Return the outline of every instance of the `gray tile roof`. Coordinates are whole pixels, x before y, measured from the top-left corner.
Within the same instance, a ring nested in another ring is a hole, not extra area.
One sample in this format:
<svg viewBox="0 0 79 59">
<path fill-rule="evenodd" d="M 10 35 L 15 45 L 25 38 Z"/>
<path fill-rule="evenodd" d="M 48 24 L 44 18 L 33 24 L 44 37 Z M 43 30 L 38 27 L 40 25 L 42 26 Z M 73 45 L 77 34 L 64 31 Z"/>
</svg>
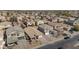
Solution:
<svg viewBox="0 0 79 59">
<path fill-rule="evenodd" d="M 46 24 L 42 24 L 42 25 L 37 26 L 40 27 L 46 30 L 53 30 L 53 27 L 50 26 Z"/>
<path fill-rule="evenodd" d="M 20 33 L 25 31 L 20 27 L 18 26 L 13 26 L 15 27 L 11 27 L 6 30 L 6 34 L 10 34 L 12 32 L 18 32 L 16 33 L 20 32 Z"/>
</svg>

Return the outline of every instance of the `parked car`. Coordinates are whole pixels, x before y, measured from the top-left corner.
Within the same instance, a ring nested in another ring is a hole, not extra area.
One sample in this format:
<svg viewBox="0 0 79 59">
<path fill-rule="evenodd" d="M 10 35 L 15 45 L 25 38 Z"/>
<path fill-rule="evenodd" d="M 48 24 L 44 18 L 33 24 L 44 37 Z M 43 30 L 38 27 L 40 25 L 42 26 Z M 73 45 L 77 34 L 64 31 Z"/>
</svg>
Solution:
<svg viewBox="0 0 79 59">
<path fill-rule="evenodd" d="M 72 36 L 68 34 L 64 36 L 64 39 L 68 39 Z"/>
<path fill-rule="evenodd" d="M 67 36 L 65 37 L 64 38 L 64 39 L 68 39 L 71 38 Z"/>
</svg>

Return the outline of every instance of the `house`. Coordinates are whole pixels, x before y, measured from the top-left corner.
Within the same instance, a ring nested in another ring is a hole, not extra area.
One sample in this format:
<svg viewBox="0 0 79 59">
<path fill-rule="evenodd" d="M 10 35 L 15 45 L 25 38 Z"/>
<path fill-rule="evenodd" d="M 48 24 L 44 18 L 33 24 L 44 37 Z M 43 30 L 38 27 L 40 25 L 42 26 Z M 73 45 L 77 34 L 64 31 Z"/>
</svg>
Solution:
<svg viewBox="0 0 79 59">
<path fill-rule="evenodd" d="M 46 35 L 49 35 L 49 33 L 52 29 L 53 31 L 53 27 L 50 26 L 46 24 L 43 24 L 38 26 L 38 30 L 42 32 Z"/>
<path fill-rule="evenodd" d="M 58 19 L 58 17 L 54 16 L 56 17 L 53 17 L 52 21 L 50 21 L 56 23 Z"/>
<path fill-rule="evenodd" d="M 70 30 L 71 27 L 69 25 L 62 23 L 57 23 L 49 22 L 48 25 L 52 26 L 54 30 L 55 30 L 60 33 L 64 33 L 62 32 L 66 31 Z"/>
<path fill-rule="evenodd" d="M 35 21 L 35 25 L 40 25 L 45 23 L 43 22 L 45 21 L 36 19 Z"/>
<path fill-rule="evenodd" d="M 76 21 L 74 20 L 67 20 L 69 21 L 65 21 L 65 23 L 70 25 L 73 26 L 73 23 Z"/>
<path fill-rule="evenodd" d="M 1 15 L 0 16 L 0 20 L 1 22 L 6 21 L 6 17 Z"/>
<path fill-rule="evenodd" d="M 69 15 L 70 14 L 74 17 L 78 17 L 79 13 L 79 10 L 71 10 L 73 11 L 69 11 Z"/>
<path fill-rule="evenodd" d="M 27 26 L 34 26 L 35 24 L 34 20 L 30 19 L 31 20 L 27 20 Z"/>
<path fill-rule="evenodd" d="M 64 22 L 64 18 L 55 16 L 53 17 L 51 22 L 57 23 L 58 22 L 59 23 Z"/>
<path fill-rule="evenodd" d="M 1 22 L 0 25 L 0 29 L 3 29 L 11 27 L 11 22 Z"/>
<path fill-rule="evenodd" d="M 26 40 L 24 31 L 21 27 L 17 26 L 12 26 L 14 27 L 8 27 L 10 28 L 6 29 L 5 35 L 6 33 L 6 39 L 5 40 L 7 45 L 13 43 L 17 42 L 19 40 L 25 40 L 25 38 Z"/>
<path fill-rule="evenodd" d="M 73 23 L 78 19 L 74 18 L 70 17 L 71 18 L 67 18 L 69 19 L 64 21 L 65 23 L 70 25 L 73 26 Z"/>
<path fill-rule="evenodd" d="M 29 39 L 36 39 L 41 38 L 43 34 L 38 30 L 35 28 L 32 27 L 28 27 L 24 29 L 25 33 L 31 38 Z"/>
<path fill-rule="evenodd" d="M 57 22 L 59 23 L 63 23 L 64 21 L 64 19 L 60 17 L 58 17 Z"/>
</svg>

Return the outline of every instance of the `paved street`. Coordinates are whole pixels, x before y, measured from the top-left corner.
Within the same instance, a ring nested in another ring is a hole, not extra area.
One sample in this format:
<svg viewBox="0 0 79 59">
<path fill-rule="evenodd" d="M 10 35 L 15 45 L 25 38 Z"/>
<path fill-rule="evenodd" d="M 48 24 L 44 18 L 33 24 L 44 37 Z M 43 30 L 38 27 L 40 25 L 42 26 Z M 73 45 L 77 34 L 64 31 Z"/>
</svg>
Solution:
<svg viewBox="0 0 79 59">
<path fill-rule="evenodd" d="M 56 49 L 60 47 L 62 47 L 64 49 L 65 48 L 66 50 L 67 46 L 69 46 L 78 42 L 79 37 L 79 33 L 78 35 L 76 35 L 73 37 L 67 40 L 63 39 L 64 40 L 51 44 L 49 44 L 45 46 L 38 48 L 39 49 Z M 68 47 L 69 49 L 73 47 Z"/>
</svg>

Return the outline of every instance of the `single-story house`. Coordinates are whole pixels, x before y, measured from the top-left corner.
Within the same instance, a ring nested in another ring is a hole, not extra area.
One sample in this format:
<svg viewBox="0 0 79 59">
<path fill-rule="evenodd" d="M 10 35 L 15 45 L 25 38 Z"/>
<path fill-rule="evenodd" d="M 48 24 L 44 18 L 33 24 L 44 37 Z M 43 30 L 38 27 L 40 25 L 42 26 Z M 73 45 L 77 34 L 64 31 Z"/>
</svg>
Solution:
<svg viewBox="0 0 79 59">
<path fill-rule="evenodd" d="M 0 25 L 0 29 L 3 29 L 11 27 L 11 22 L 1 22 Z"/>
<path fill-rule="evenodd" d="M 53 27 L 46 24 L 43 24 L 38 26 L 38 30 L 42 32 L 46 35 L 49 35 L 50 30 L 53 30 Z"/>
<path fill-rule="evenodd" d="M 39 19 L 35 20 L 35 25 L 39 25 L 44 24 L 44 21 L 42 20 L 37 20 Z"/>
<path fill-rule="evenodd" d="M 38 30 L 36 28 L 30 27 L 28 27 L 24 29 L 25 33 L 31 38 L 29 39 L 35 39 L 36 38 L 37 39 L 42 37 L 43 33 L 42 33 Z"/>
</svg>

